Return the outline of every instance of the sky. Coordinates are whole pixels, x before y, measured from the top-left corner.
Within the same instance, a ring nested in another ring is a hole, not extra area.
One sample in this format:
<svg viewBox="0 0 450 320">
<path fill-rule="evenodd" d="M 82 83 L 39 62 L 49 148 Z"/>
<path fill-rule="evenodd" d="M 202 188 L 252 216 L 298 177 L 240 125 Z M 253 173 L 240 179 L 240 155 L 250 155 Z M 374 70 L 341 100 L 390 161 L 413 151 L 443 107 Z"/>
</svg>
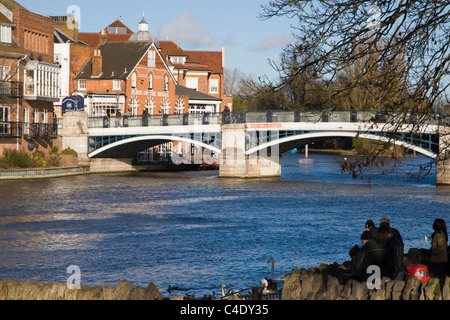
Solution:
<svg viewBox="0 0 450 320">
<path fill-rule="evenodd" d="M 259 18 L 262 12 L 261 5 L 269 4 L 269 0 L 229 0 L 225 1 L 197 0 L 172 0 L 168 1 L 152 0 L 61 0 L 57 1 L 51 0 L 15 0 L 30 11 L 46 16 L 51 15 L 61 15 L 76 14 L 80 22 L 80 32 L 98 32 L 118 19 L 134 31 L 138 31 L 138 25 L 144 13 L 146 20 L 149 24 L 149 30 L 160 40 L 172 40 L 184 50 L 197 50 L 220 51 L 225 48 L 225 67 L 231 70 L 236 68 L 243 73 L 256 77 L 265 76 L 274 81 L 278 75 L 268 62 L 269 59 L 278 62 L 283 47 L 293 41 L 291 25 L 296 23 L 286 18 L 273 18 L 266 20 Z"/>
</svg>

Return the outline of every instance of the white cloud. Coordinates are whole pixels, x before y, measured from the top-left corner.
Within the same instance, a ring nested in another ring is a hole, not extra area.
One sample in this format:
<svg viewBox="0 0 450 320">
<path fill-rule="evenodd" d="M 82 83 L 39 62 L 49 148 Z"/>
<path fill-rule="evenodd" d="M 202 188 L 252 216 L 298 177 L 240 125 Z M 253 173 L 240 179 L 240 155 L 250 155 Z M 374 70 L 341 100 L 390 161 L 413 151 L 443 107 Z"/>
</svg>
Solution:
<svg viewBox="0 0 450 320">
<path fill-rule="evenodd" d="M 287 36 L 286 34 L 277 34 L 279 35 L 275 35 L 266 37 L 262 43 L 258 45 L 252 47 L 253 50 L 258 51 L 268 51 L 274 49 L 280 49 L 281 52 L 281 50 L 285 45 L 289 44 L 293 40 L 291 36 Z"/>
<path fill-rule="evenodd" d="M 195 20 L 194 14 L 190 12 L 184 12 L 179 18 L 174 21 L 164 25 L 161 25 L 159 29 L 159 34 L 160 40 L 171 40 L 178 44 L 190 46 L 194 48 L 199 47 L 207 47 L 213 45 L 215 41 L 214 37 L 208 34 L 202 22 Z"/>
</svg>

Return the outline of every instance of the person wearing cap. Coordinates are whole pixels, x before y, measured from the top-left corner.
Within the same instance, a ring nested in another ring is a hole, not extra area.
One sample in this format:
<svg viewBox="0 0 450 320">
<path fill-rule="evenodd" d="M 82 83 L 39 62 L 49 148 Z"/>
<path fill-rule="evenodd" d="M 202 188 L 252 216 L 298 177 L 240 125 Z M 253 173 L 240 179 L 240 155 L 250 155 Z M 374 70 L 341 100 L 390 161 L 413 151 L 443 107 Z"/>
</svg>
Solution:
<svg viewBox="0 0 450 320">
<path fill-rule="evenodd" d="M 364 229 L 371 232 L 373 237 L 376 242 L 380 244 L 380 243 L 377 232 L 378 228 L 375 225 L 374 221 L 372 220 L 367 220 L 365 224 L 365 225 Z"/>
<path fill-rule="evenodd" d="M 385 251 L 375 240 L 371 231 L 364 231 L 361 236 L 361 240 L 362 246 L 357 253 L 354 260 L 354 271 L 353 273 L 355 278 L 360 281 L 367 281 L 367 279 L 371 274 L 367 272 L 368 267 L 374 265 L 378 266 L 381 270 L 385 269 Z"/>
</svg>

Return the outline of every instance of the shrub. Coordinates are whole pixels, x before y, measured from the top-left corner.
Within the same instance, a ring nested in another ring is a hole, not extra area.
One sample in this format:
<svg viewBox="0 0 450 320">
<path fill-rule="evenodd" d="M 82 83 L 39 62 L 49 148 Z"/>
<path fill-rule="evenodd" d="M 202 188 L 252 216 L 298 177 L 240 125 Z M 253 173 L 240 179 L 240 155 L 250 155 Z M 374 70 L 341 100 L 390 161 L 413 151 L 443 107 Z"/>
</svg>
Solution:
<svg viewBox="0 0 450 320">
<path fill-rule="evenodd" d="M 33 165 L 33 159 L 29 154 L 21 152 L 16 151 L 18 150 L 10 149 L 4 149 L 3 154 L 0 158 L 0 163 L 1 167 L 6 168 L 17 168 L 15 167 L 23 168 L 32 167 Z"/>
<path fill-rule="evenodd" d="M 58 155 L 59 151 L 59 148 L 56 146 L 54 146 L 51 151 L 50 154 L 53 155 Z"/>
<path fill-rule="evenodd" d="M 69 147 L 61 151 L 61 154 L 64 155 L 73 155 L 78 156 L 78 153 L 74 150 L 70 148 L 70 145 Z"/>
<path fill-rule="evenodd" d="M 33 158 L 33 163 L 35 167 L 46 167 L 47 165 L 47 163 L 43 156 L 40 152 L 36 152 Z"/>
</svg>

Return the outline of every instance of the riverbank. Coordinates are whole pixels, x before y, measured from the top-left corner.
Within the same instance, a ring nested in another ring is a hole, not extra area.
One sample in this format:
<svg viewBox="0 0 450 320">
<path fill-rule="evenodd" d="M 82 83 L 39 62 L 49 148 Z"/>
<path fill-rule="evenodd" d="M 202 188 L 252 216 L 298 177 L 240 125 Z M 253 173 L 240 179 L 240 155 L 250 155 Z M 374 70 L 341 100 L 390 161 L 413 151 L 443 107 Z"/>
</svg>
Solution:
<svg viewBox="0 0 450 320">
<path fill-rule="evenodd" d="M 28 179 L 34 179 L 49 178 L 62 177 L 75 175 L 88 174 L 90 173 L 90 166 L 77 166 L 75 167 L 63 167 L 41 168 L 32 168 L 18 169 L 0 170 L 0 180 L 5 180 Z"/>
</svg>

